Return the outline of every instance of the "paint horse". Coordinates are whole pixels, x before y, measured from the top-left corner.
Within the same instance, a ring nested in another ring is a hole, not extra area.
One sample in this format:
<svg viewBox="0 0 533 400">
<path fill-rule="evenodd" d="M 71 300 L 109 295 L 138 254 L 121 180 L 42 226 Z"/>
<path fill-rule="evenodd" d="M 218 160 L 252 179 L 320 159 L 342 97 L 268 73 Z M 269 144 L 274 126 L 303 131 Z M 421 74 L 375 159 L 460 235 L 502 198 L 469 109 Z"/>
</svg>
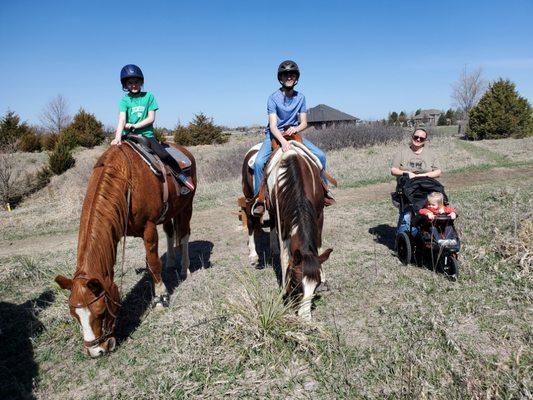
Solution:
<svg viewBox="0 0 533 400">
<path fill-rule="evenodd" d="M 279 243 L 280 258 L 282 277 L 282 288 L 286 295 L 292 296 L 301 295 L 298 315 L 307 320 L 311 320 L 311 303 L 315 290 L 320 283 L 325 281 L 322 270 L 322 263 L 328 259 L 333 249 L 329 248 L 319 255 L 322 242 L 324 192 L 321 179 L 321 168 L 320 161 L 300 142 L 290 140 L 292 149 L 286 152 L 279 149 L 275 150 L 266 167 L 265 176 L 268 190 L 267 205 L 270 217 L 275 223 L 275 227 L 271 231 L 271 244 Z"/>
<path fill-rule="evenodd" d="M 242 185 L 243 197 L 239 197 L 238 202 L 240 209 L 240 218 L 247 229 L 248 234 L 249 264 L 254 267 L 258 265 L 259 259 L 256 248 L 255 240 L 262 232 L 262 222 L 263 216 L 260 217 L 253 215 L 251 210 L 254 200 L 254 187 L 253 164 L 255 161 L 255 157 L 261 146 L 261 142 L 248 150 L 245 156 L 242 168 Z"/>
<path fill-rule="evenodd" d="M 157 224 L 162 222 L 167 238 L 167 267 L 173 267 L 175 263 L 174 240 L 180 247 L 182 259 L 180 278 L 185 279 L 189 270 L 188 244 L 194 191 L 180 195 L 175 179 L 162 178 L 169 184 L 165 186 L 160 178 L 151 172 L 149 167 L 129 145 L 123 144 L 119 146 L 112 146 L 103 153 L 93 168 L 83 205 L 79 229 L 76 270 L 72 279 L 59 275 L 55 280 L 64 289 L 70 290 L 69 305 L 70 313 L 81 325 L 85 350 L 92 358 L 111 351 L 115 348 L 114 326 L 120 305 L 119 289 L 114 282 L 114 270 L 118 242 L 124 236 L 142 237 L 145 245 L 147 268 L 152 276 L 155 289 L 154 306 L 159 307 L 168 306 L 168 293 L 161 277 L 161 264 L 158 253 L 158 239 Z M 193 156 L 182 146 L 174 146 L 191 160 L 191 177 L 196 188 L 196 166 Z M 169 195 L 166 204 L 163 198 Z"/>
</svg>

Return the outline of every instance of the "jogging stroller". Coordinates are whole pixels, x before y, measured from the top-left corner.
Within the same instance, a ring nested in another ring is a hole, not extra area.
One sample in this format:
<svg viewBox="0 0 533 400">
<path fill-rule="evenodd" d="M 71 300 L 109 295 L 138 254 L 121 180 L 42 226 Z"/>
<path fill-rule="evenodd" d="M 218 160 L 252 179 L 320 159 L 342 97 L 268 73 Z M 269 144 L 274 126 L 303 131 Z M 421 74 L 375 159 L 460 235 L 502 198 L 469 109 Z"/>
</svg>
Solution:
<svg viewBox="0 0 533 400">
<path fill-rule="evenodd" d="M 425 206 L 428 194 L 432 192 L 442 193 L 444 200 L 444 205 L 448 205 L 448 198 L 442 185 L 436 179 L 425 177 L 410 179 L 407 174 L 398 178 L 396 190 L 393 194 L 393 203 L 397 204 L 401 212 L 407 210 L 410 214 L 410 224 L 408 232 L 399 232 L 396 237 L 396 245 L 398 257 L 402 263 L 407 265 L 413 260 L 420 266 L 427 265 L 446 274 L 452 280 L 457 280 L 460 266 L 458 255 L 460 248 L 460 242 L 451 217 L 447 215 L 435 215 L 433 221 L 419 214 L 419 210 Z"/>
</svg>

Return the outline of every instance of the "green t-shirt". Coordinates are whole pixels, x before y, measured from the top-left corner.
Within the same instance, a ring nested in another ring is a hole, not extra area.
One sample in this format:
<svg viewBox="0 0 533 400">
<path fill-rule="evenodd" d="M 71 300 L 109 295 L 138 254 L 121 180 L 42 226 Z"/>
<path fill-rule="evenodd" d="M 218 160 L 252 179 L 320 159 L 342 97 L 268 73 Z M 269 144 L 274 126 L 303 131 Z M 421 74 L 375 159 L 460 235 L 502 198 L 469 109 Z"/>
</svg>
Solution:
<svg viewBox="0 0 533 400">
<path fill-rule="evenodd" d="M 440 168 L 437 158 L 431 150 L 424 148 L 420 154 L 415 154 L 408 146 L 397 153 L 392 160 L 392 167 L 395 167 L 405 171 L 416 173 L 426 173 Z"/>
<path fill-rule="evenodd" d="M 158 106 L 154 96 L 151 92 L 141 92 L 137 95 L 133 96 L 129 94 L 125 95 L 121 100 L 119 104 L 119 110 L 126 113 L 126 123 L 135 124 L 147 118 L 148 112 L 158 110 Z M 154 137 L 153 128 L 153 124 L 148 125 L 148 126 L 135 130 L 135 134 L 139 134 L 148 137 Z M 128 133 L 125 129 L 122 133 L 124 135 Z"/>
</svg>

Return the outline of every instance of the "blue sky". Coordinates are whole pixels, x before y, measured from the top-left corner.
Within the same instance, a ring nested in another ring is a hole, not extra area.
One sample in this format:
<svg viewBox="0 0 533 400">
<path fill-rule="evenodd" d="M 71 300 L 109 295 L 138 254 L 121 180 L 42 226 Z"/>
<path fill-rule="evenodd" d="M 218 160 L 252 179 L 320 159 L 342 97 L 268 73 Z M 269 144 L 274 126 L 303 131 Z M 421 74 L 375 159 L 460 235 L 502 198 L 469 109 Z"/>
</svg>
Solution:
<svg viewBox="0 0 533 400">
<path fill-rule="evenodd" d="M 82 106 L 107 125 L 115 125 L 121 91 L 118 75 L 123 64 L 134 63 L 144 69 L 146 89 L 154 92 L 159 104 L 156 125 L 172 128 L 178 121 L 186 124 L 196 112 L 201 111 L 214 118 L 216 123 L 232 126 L 266 123 L 266 98 L 278 88 L 276 69 L 280 61 L 289 58 L 299 63 L 302 73 L 298 88 L 306 95 L 308 106 L 324 103 L 364 119 L 382 118 L 391 110 L 413 111 L 418 108 L 447 108 L 452 104 L 450 87 L 466 64 L 471 69 L 481 66 L 487 79 L 508 78 L 514 81 L 522 95 L 533 101 L 533 0 L 483 1 L 331 1 L 180 1 L 19 1 L 4 2 L 0 11 L 0 113 L 12 109 L 30 123 L 38 123 L 44 105 L 58 93 L 68 100 L 71 114 Z"/>
</svg>

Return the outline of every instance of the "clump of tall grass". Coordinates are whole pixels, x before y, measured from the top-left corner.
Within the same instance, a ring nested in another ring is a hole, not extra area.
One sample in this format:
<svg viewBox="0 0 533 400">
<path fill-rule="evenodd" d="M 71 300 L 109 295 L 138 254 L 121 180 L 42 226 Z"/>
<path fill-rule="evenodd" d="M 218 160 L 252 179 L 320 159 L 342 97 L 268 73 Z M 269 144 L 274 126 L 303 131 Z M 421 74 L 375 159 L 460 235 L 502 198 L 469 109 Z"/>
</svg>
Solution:
<svg viewBox="0 0 533 400">
<path fill-rule="evenodd" d="M 285 301 L 282 293 L 278 288 L 265 286 L 257 277 L 250 273 L 245 273 L 235 276 L 241 290 L 228 296 L 222 305 L 222 311 L 226 316 L 226 326 L 224 334 L 227 340 L 241 342 L 247 338 L 252 340 L 252 347 L 267 352 L 283 350 L 313 352 L 317 350 L 319 342 L 330 335 L 318 324 L 306 322 L 300 319 L 296 314 L 296 308 L 294 303 L 290 301 Z"/>
<path fill-rule="evenodd" d="M 304 137 L 308 139 L 321 149 L 327 151 L 350 147 L 355 148 L 360 148 L 390 142 L 399 142 L 406 138 L 406 133 L 400 126 L 392 126 L 377 124 L 366 124 L 364 125 L 343 125 L 321 129 L 310 128 L 304 132 Z"/>
<path fill-rule="evenodd" d="M 495 230 L 494 250 L 506 260 L 516 265 L 519 269 L 519 276 L 524 277 L 528 276 L 533 266 L 533 213 L 528 215 L 518 222 L 516 228 L 511 231 L 505 231 Z"/>
</svg>

